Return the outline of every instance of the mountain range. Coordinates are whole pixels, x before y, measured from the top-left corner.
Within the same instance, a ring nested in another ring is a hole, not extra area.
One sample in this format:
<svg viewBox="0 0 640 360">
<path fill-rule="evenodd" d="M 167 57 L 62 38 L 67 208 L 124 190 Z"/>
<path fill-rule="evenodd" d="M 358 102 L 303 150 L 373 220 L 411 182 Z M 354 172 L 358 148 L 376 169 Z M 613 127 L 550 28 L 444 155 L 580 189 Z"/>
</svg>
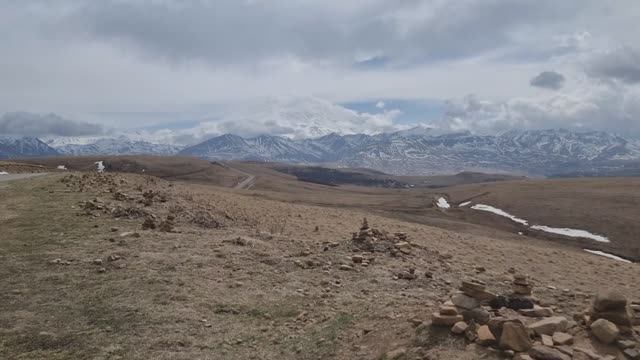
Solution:
<svg viewBox="0 0 640 360">
<path fill-rule="evenodd" d="M 306 164 L 321 164 L 325 166 L 370 168 L 397 175 L 427 175 L 468 171 L 505 172 L 535 175 L 598 174 L 602 170 L 608 173 L 640 163 L 640 141 L 605 132 L 579 132 L 567 130 L 538 130 L 510 131 L 497 135 L 478 135 L 466 132 L 430 136 L 428 129 L 416 129 L 374 135 L 360 134 L 341 135 L 336 133 L 314 138 L 296 139 L 268 135 L 246 138 L 230 134 L 221 135 L 189 147 L 160 143 L 134 136 L 121 135 L 114 137 L 72 138 L 50 138 L 40 139 L 32 137 L 14 138 L 0 136 L 0 158 L 11 158 L 59 155 L 114 155 L 137 154 L 168 155 L 179 154 L 214 160 L 244 160 Z"/>
</svg>

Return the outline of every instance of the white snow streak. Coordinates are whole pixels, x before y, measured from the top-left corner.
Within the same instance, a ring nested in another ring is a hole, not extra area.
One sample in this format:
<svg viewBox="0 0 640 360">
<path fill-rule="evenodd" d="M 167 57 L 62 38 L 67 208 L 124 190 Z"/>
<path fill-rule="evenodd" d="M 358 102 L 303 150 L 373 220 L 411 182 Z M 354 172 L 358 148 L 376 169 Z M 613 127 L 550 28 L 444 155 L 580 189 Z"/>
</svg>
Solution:
<svg viewBox="0 0 640 360">
<path fill-rule="evenodd" d="M 459 203 L 459 207 L 465 207 L 471 204 L 471 201 L 466 201 L 468 202 L 464 202 L 460 204 Z"/>
<path fill-rule="evenodd" d="M 57 168 L 59 170 L 67 170 L 66 166 L 64 165 L 58 165 Z"/>
<path fill-rule="evenodd" d="M 594 234 L 584 230 L 565 228 L 557 228 L 541 225 L 532 225 L 530 229 L 576 238 L 585 238 L 600 242 L 609 243 L 610 241 L 607 237 L 600 235 Z M 506 217 L 517 223 L 527 226 L 529 226 L 528 221 L 517 217 L 497 208 L 488 205 L 478 204 L 471 207 L 472 209 L 477 210 L 490 212 L 500 216 Z"/>
<path fill-rule="evenodd" d="M 593 254 L 609 258 L 615 260 L 627 263 L 632 263 L 632 262 L 626 259 L 619 257 L 615 255 L 604 252 L 598 250 L 594 250 L 584 249 L 583 250 L 592 254 Z"/>
<path fill-rule="evenodd" d="M 4 171 L 0 171 L 0 175 L 9 175 L 9 173 Z"/>
<path fill-rule="evenodd" d="M 450 204 L 448 202 L 444 197 L 440 197 L 437 202 L 437 206 L 442 209 L 448 209 L 450 208 Z"/>
<path fill-rule="evenodd" d="M 526 226 L 528 225 L 528 222 L 525 220 L 517 217 L 506 212 L 502 210 L 488 205 L 481 204 L 477 204 L 471 207 L 471 208 L 475 210 L 490 212 L 500 216 L 506 217 L 510 219 L 515 222 L 519 223 Z"/>
<path fill-rule="evenodd" d="M 596 241 L 601 242 L 609 243 L 611 241 L 608 238 L 600 235 L 593 234 L 587 231 L 567 228 L 554 228 L 546 226 L 539 225 L 535 225 L 531 227 L 532 229 L 566 236 L 570 237 L 585 238 L 591 239 Z"/>
</svg>

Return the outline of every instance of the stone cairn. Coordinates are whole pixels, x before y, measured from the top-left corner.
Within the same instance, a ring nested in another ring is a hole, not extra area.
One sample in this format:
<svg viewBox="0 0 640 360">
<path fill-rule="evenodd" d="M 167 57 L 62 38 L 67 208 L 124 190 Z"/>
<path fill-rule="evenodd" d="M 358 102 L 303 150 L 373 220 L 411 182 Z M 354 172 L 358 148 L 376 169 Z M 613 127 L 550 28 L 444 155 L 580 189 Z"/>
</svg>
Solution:
<svg viewBox="0 0 640 360">
<path fill-rule="evenodd" d="M 431 325 L 437 327 L 448 327 L 453 334 L 463 336 L 469 341 L 482 346 L 501 349 L 507 357 L 522 360 L 619 359 L 640 359 L 638 344 L 632 332 L 633 326 L 637 325 L 640 312 L 640 302 L 628 302 L 625 296 L 615 291 L 603 292 L 597 295 L 591 309 L 585 313 L 584 321 L 580 323 L 561 316 L 555 316 L 552 309 L 538 305 L 532 295 L 533 287 L 525 275 L 514 275 L 511 294 L 506 296 L 496 295 L 488 291 L 485 283 L 477 280 L 463 280 L 457 293 L 439 307 L 438 312 L 432 314 Z M 611 352 L 617 347 L 620 357 L 601 356 L 584 344 L 584 339 L 579 345 L 574 343 L 574 336 L 584 333 L 588 330 L 597 341 L 608 346 Z"/>
<path fill-rule="evenodd" d="M 388 252 L 393 256 L 410 255 L 412 246 L 407 240 L 407 233 L 396 233 L 392 235 L 387 232 L 376 229 L 369 226 L 368 220 L 364 218 L 361 226 L 358 232 L 354 232 L 352 236 L 352 242 L 361 250 L 373 253 L 374 252 Z"/>
<path fill-rule="evenodd" d="M 518 275 L 514 275 L 513 288 L 513 292 L 515 295 L 526 296 L 531 296 L 532 292 L 532 286 L 528 281 L 526 276 L 524 275 L 520 274 Z"/>
<path fill-rule="evenodd" d="M 606 291 L 597 294 L 592 307 L 588 321 L 592 326 L 601 319 L 605 320 L 615 325 L 615 327 L 621 333 L 626 334 L 630 333 L 633 325 L 632 320 L 634 317 L 631 308 L 627 306 L 628 301 L 624 295 L 616 291 Z M 600 320 L 599 324 L 604 324 L 609 325 L 610 328 L 615 328 Z"/>
</svg>

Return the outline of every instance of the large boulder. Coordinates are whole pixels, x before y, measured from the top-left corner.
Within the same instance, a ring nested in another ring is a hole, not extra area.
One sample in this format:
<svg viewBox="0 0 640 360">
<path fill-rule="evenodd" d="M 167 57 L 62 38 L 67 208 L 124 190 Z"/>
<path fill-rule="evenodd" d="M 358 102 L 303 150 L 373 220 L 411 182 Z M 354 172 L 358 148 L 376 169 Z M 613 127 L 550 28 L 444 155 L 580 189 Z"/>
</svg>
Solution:
<svg viewBox="0 0 640 360">
<path fill-rule="evenodd" d="M 565 330 L 568 324 L 568 321 L 565 317 L 557 316 L 546 318 L 534 323 L 529 325 L 529 329 L 533 330 L 538 336 L 543 334 L 547 335 L 551 335 L 556 332 L 563 331 Z"/>
<path fill-rule="evenodd" d="M 503 324 L 502 331 L 499 344 L 501 348 L 513 350 L 517 352 L 523 352 L 527 351 L 532 347 L 532 343 L 529 335 L 529 331 L 520 323 L 514 322 L 508 322 Z"/>
<path fill-rule="evenodd" d="M 590 327 L 593 334 L 597 339 L 606 344 L 610 344 L 614 342 L 619 336 L 620 332 L 617 326 L 613 323 L 605 319 L 598 319 L 591 324 Z"/>
<path fill-rule="evenodd" d="M 627 298 L 621 293 L 615 290 L 609 290 L 605 291 L 602 291 L 597 294 L 593 306 L 594 312 L 614 312 L 617 310 L 625 309 L 627 304 Z"/>
</svg>

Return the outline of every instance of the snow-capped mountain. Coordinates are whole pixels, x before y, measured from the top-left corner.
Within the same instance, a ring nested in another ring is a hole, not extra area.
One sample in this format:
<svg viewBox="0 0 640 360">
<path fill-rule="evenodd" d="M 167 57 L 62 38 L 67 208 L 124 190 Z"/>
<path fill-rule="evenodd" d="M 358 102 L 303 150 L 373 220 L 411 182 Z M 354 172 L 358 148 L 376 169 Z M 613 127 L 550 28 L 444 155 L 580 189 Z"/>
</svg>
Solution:
<svg viewBox="0 0 640 360">
<path fill-rule="evenodd" d="M 5 159 L 29 157 L 49 156 L 58 155 L 59 153 L 54 149 L 35 137 L 18 137 L 0 136 L 0 159 Z"/>
<path fill-rule="evenodd" d="M 632 160 L 640 160 L 640 142 L 604 132 L 576 132 L 565 130 L 545 130 L 511 131 L 496 135 L 476 135 L 466 132 L 433 136 L 417 130 L 371 135 L 360 134 L 346 135 L 330 134 L 319 138 L 298 140 L 274 136 L 261 136 L 247 139 L 232 135 L 222 135 L 183 150 L 181 154 L 213 159 L 231 159 L 285 162 L 371 168 L 394 174 L 433 174 L 472 170 L 520 172 L 543 175 L 596 166 L 605 162 Z"/>
<path fill-rule="evenodd" d="M 54 137 L 43 139 L 46 143 L 60 153 L 64 155 L 140 155 L 144 154 L 155 155 L 171 155 L 176 153 L 183 148 L 177 145 L 169 144 L 154 143 L 147 141 L 143 137 L 132 134 L 131 136 L 127 135 L 121 135 L 114 137 Z"/>
</svg>

